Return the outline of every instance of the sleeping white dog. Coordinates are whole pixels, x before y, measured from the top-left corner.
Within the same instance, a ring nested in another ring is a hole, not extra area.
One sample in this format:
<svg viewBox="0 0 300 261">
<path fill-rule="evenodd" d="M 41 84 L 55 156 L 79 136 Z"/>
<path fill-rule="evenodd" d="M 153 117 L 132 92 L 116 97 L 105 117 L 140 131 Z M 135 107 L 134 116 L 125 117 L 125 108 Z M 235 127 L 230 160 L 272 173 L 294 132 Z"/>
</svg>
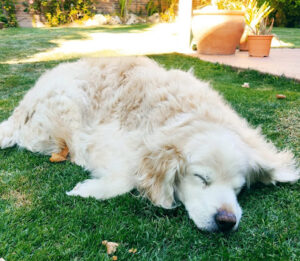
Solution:
<svg viewBox="0 0 300 261">
<path fill-rule="evenodd" d="M 78 184 L 67 194 L 73 196 L 92 197 L 102 200 L 117 196 L 136 188 L 155 204 L 164 208 L 173 208 L 176 198 L 183 203 L 190 217 L 200 229 L 211 231 L 228 231 L 237 229 L 241 217 L 242 211 L 237 201 L 237 195 L 244 185 L 259 181 L 266 184 L 278 182 L 296 182 L 299 178 L 299 172 L 292 154 L 288 151 L 278 152 L 275 147 L 264 139 L 259 130 L 251 128 L 244 119 L 240 118 L 222 98 L 204 82 L 198 80 L 191 73 L 178 70 L 166 70 L 150 59 L 141 57 L 82 59 L 73 63 L 64 63 L 43 74 L 32 89 L 28 92 L 8 120 L 0 124 L 0 148 L 6 148 L 16 144 L 31 151 L 46 154 L 58 153 L 68 147 L 71 161 L 90 171 L 92 177 Z"/>
</svg>

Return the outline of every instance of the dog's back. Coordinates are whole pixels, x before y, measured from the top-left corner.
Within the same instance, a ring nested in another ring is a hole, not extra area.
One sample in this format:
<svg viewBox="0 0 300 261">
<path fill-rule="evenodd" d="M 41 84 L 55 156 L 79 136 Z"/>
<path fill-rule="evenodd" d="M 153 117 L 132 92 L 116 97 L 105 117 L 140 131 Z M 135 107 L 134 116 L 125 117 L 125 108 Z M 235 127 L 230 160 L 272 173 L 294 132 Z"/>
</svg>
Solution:
<svg viewBox="0 0 300 261">
<path fill-rule="evenodd" d="M 151 60 L 143 57 L 118 57 L 120 58 L 82 59 L 73 63 L 64 63 L 43 74 L 32 89 L 28 92 L 13 113 L 11 117 L 0 125 L 0 147 L 5 148 L 17 144 L 32 151 L 49 154 L 59 150 L 63 139 L 68 137 L 59 137 L 63 133 L 74 133 L 81 129 L 110 122 L 114 120 L 118 121 L 121 127 L 128 130 L 141 129 L 146 132 L 150 131 L 159 126 L 163 126 L 166 122 L 179 114 L 196 110 L 195 104 L 201 105 L 201 96 L 208 100 L 210 96 L 217 96 L 213 91 L 209 91 L 206 83 L 202 83 L 202 88 L 198 90 L 198 95 L 195 95 L 195 88 L 199 87 L 199 83 L 189 73 L 176 70 L 167 71 Z"/>
</svg>

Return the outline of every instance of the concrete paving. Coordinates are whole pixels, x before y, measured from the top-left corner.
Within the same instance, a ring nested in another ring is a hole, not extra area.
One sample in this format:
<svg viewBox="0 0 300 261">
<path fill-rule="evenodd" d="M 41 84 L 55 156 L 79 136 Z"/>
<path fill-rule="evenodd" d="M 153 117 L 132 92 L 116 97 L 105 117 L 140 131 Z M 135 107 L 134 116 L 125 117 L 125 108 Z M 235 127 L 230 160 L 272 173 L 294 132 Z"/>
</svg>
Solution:
<svg viewBox="0 0 300 261">
<path fill-rule="evenodd" d="M 233 55 L 207 55 L 197 54 L 196 52 L 189 54 L 192 56 L 197 57 L 202 60 L 214 63 L 218 63 L 228 65 L 237 68 L 247 69 L 251 69 L 270 74 L 274 75 L 283 76 L 294 79 L 300 82 L 300 48 L 291 49 L 287 48 L 272 48 L 270 52 L 270 56 L 261 58 L 255 57 L 250 57 L 247 52 L 242 52 L 238 51 Z"/>
</svg>

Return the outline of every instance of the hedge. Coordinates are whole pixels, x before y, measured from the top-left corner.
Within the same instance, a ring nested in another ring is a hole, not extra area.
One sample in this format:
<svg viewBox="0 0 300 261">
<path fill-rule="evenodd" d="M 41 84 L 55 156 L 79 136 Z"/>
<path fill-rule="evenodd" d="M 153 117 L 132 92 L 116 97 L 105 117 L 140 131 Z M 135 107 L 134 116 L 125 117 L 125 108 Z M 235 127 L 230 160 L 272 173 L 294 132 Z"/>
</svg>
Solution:
<svg viewBox="0 0 300 261">
<path fill-rule="evenodd" d="M 268 0 L 269 4 L 274 8 L 274 12 L 271 13 L 270 17 L 274 17 L 275 19 L 275 23 L 274 21 L 275 26 L 288 27 L 300 27 L 300 0 Z M 259 3 L 263 3 L 265 1 L 263 0 L 259 0 Z"/>
<path fill-rule="evenodd" d="M 4 22 L 5 26 L 8 27 L 13 27 L 17 26 L 16 13 L 15 5 L 15 1 L 11 0 L 0 0 L 0 7 L 1 5 L 0 14 L 0 22 Z"/>
</svg>

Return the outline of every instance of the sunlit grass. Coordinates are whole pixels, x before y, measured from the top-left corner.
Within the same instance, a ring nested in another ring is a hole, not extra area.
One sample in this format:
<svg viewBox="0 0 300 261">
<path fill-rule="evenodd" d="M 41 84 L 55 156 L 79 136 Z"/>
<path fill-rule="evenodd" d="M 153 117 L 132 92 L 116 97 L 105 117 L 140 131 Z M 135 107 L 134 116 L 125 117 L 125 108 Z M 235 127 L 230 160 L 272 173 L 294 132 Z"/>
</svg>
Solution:
<svg viewBox="0 0 300 261">
<path fill-rule="evenodd" d="M 10 57 L 3 53 L 1 59 L 3 63 L 12 64 L 23 63 L 27 63 L 56 60 L 72 59 L 84 56 L 100 56 L 141 55 L 177 52 L 181 47 L 180 35 L 175 24 L 159 24 L 154 26 L 146 25 L 137 25 L 132 27 L 124 26 L 108 26 L 89 29 L 70 28 L 70 33 L 66 28 L 50 29 L 35 29 L 41 33 L 36 35 L 34 29 L 31 29 L 25 37 L 16 39 L 16 35 L 10 35 L 9 39 L 5 39 L 4 43 L 7 47 L 17 49 L 18 45 L 22 44 L 23 50 L 30 49 L 26 57 L 19 57 L 23 55 L 20 51 L 18 57 Z M 38 40 L 44 41 L 44 46 L 35 48 L 35 53 L 30 52 L 31 44 L 37 44 Z M 52 35 L 52 39 L 49 39 L 49 35 Z M 16 28 L 16 33 L 20 32 Z"/>
<path fill-rule="evenodd" d="M 273 33 L 280 39 L 279 46 L 275 46 L 278 47 L 283 47 L 300 48 L 300 28 L 284 28 L 276 27 L 278 28 L 273 28 L 272 33 Z"/>
</svg>

